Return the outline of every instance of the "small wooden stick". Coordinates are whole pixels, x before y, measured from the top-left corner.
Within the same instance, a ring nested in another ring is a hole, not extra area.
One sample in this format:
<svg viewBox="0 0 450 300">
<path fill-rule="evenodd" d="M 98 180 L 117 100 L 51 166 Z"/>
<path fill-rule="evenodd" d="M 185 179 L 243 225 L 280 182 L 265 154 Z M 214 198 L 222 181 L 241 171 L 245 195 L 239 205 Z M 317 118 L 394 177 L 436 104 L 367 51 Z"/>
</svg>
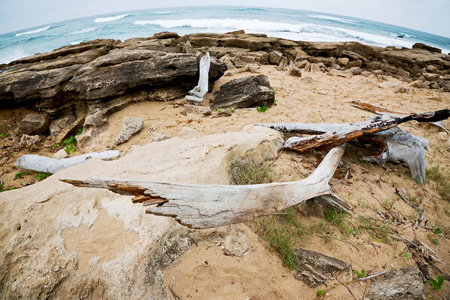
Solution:
<svg viewBox="0 0 450 300">
<path fill-rule="evenodd" d="M 382 275 L 388 272 L 386 271 L 382 271 L 377 273 L 376 273 L 372 275 L 361 278 L 357 278 L 357 280 L 361 281 L 365 281 L 371 279 Z"/>
<path fill-rule="evenodd" d="M 342 285 L 346 288 L 353 297 L 355 300 L 357 300 L 357 299 L 353 293 L 347 285 L 346 285 L 338 279 L 339 274 L 335 279 Z"/>
<path fill-rule="evenodd" d="M 401 198 L 405 203 L 417 210 L 417 213 L 418 211 L 420 215 L 419 222 L 420 222 L 424 219 L 424 215 L 423 214 L 424 210 L 417 207 L 415 204 L 411 203 L 407 200 L 405 198 L 397 188 L 395 190 L 396 192 Z"/>
<path fill-rule="evenodd" d="M 182 300 L 182 298 L 177 295 L 173 289 L 174 282 L 175 278 L 175 276 L 173 276 L 172 284 L 173 285 L 169 286 L 169 288 L 175 298 L 179 300 Z"/>
</svg>

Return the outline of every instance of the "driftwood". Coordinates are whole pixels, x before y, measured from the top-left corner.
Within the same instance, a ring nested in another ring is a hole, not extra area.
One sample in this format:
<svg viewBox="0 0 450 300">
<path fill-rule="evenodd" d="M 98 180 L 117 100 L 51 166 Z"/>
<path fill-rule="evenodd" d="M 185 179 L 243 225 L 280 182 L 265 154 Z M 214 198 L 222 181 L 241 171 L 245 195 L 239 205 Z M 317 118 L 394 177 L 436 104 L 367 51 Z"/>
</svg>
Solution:
<svg viewBox="0 0 450 300">
<path fill-rule="evenodd" d="M 378 143 L 379 147 L 378 153 L 372 156 L 363 158 L 363 160 L 376 162 L 384 167 L 387 161 L 395 162 L 396 161 L 401 161 L 407 164 L 411 172 L 411 177 L 416 180 L 419 184 L 423 184 L 425 181 L 426 172 L 425 151 L 429 149 L 429 144 L 428 140 L 422 137 L 411 135 L 407 130 L 401 130 L 398 126 L 390 129 L 365 136 L 360 138 L 360 140 L 368 140 L 373 143 L 373 142 Z"/>
<path fill-rule="evenodd" d="M 296 270 L 294 273 L 294 278 L 303 282 L 311 288 L 313 288 L 325 283 L 326 285 L 326 280 L 332 279 L 335 274 L 349 269 L 349 265 L 343 261 L 320 253 L 303 249 L 297 249 L 295 258 L 296 266 Z"/>
<path fill-rule="evenodd" d="M 199 78 L 198 85 L 188 92 L 188 94 L 185 99 L 195 104 L 202 104 L 204 95 L 208 92 L 208 77 L 210 66 L 210 56 L 208 51 L 206 55 L 201 58 L 199 66 Z"/>
<path fill-rule="evenodd" d="M 365 102 L 359 101 L 350 101 L 352 102 L 347 102 L 354 107 L 370 112 L 380 115 L 388 115 L 392 118 L 404 117 L 405 116 L 410 115 L 410 113 L 400 112 L 393 111 L 383 107 L 373 105 Z M 442 121 L 437 121 L 435 122 L 428 122 L 431 124 L 440 128 L 444 130 L 445 132 L 450 133 L 445 127 Z"/>
<path fill-rule="evenodd" d="M 407 131 L 401 130 L 397 125 L 408 121 L 415 120 L 421 122 L 434 122 L 441 121 L 448 118 L 450 114 L 448 109 L 438 111 L 415 114 L 393 118 L 389 115 L 375 116 L 368 120 L 359 123 L 343 124 L 287 123 L 271 123 L 255 124 L 286 132 L 290 132 L 313 135 L 306 137 L 291 137 L 284 144 L 283 149 L 294 150 L 302 152 L 317 148 L 324 148 L 338 145 L 356 139 L 372 141 L 379 145 L 379 150 L 377 154 L 373 156 L 364 158 L 364 160 L 377 162 L 384 167 L 386 161 L 402 161 L 406 163 L 411 171 L 411 175 L 418 183 L 423 184 L 425 180 L 425 154 L 424 149 L 428 149 L 428 141 L 424 138 L 412 135 Z"/>
<path fill-rule="evenodd" d="M 321 147 L 334 147 L 342 144 L 362 136 L 374 133 L 392 128 L 402 123 L 413 120 L 420 122 L 433 122 L 445 120 L 450 116 L 450 110 L 445 109 L 436 111 L 417 114 L 413 114 L 393 119 L 389 115 L 375 116 L 368 120 L 359 123 L 341 124 L 309 124 L 295 123 L 291 124 L 281 123 L 271 123 L 255 124 L 283 131 L 310 134 L 316 134 L 308 137 L 292 137 L 285 142 L 283 148 L 289 150 L 294 150 L 302 152 Z"/>
<path fill-rule="evenodd" d="M 407 131 L 402 130 L 398 127 L 394 127 L 390 129 L 359 137 L 359 140 L 366 141 L 377 144 L 377 152 L 375 155 L 363 158 L 363 160 L 375 162 L 384 167 L 386 162 L 391 161 L 402 161 L 406 163 L 411 171 L 411 175 L 418 183 L 422 184 L 425 180 L 425 150 L 429 149 L 428 141 L 424 138 L 412 135 Z M 352 124 L 305 124 L 295 123 L 291 124 L 283 123 L 274 123 L 272 124 L 257 124 L 284 131 L 314 134 L 322 134 L 326 132 L 338 132 L 347 130 L 352 127 Z M 296 141 L 298 138 L 293 137 L 288 139 L 283 147 L 285 149 L 291 149 L 290 144 Z"/>
<path fill-rule="evenodd" d="M 94 178 L 89 180 L 60 179 L 64 182 L 81 187 L 104 188 L 117 193 L 134 196 L 132 201 L 149 207 L 146 212 L 158 215 L 174 217 L 181 224 L 194 228 L 212 228 L 235 223 L 239 223 L 252 220 L 258 217 L 271 214 L 310 199 L 319 197 L 337 209 L 350 213 L 348 205 L 334 194 L 328 182 L 332 177 L 338 165 L 345 150 L 345 146 L 340 146 L 331 150 L 312 174 L 304 180 L 293 182 L 250 185 L 204 185 L 171 183 Z"/>
<path fill-rule="evenodd" d="M 80 155 L 74 157 L 61 159 L 56 159 L 48 157 L 37 155 L 24 155 L 20 157 L 15 164 L 16 166 L 26 170 L 30 170 L 38 172 L 44 172 L 55 173 L 66 168 L 83 163 L 93 158 L 110 159 L 118 157 L 120 155 L 120 151 L 114 150 L 108 151 L 91 153 Z"/>
</svg>

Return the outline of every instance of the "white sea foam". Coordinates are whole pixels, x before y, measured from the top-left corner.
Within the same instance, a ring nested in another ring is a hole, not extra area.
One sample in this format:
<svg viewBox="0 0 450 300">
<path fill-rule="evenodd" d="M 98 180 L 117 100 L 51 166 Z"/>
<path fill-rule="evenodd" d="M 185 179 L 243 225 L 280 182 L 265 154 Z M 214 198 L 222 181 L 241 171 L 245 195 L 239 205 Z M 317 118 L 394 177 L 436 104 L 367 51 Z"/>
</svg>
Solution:
<svg viewBox="0 0 450 300">
<path fill-rule="evenodd" d="M 172 12 L 168 11 L 161 11 L 157 12 L 153 12 L 153 14 L 169 14 Z"/>
<path fill-rule="evenodd" d="M 0 51 L 0 64 L 6 64 L 15 60 L 25 57 L 30 56 L 30 54 L 29 54 L 22 49 L 20 48 L 14 48 L 12 49 L 8 49 L 8 51 L 2 50 L 4 51 Z"/>
<path fill-rule="evenodd" d="M 75 41 L 70 43 L 70 45 L 76 45 L 81 43 L 82 42 L 84 41 L 80 40 L 79 41 Z"/>
<path fill-rule="evenodd" d="M 302 24 L 296 24 L 264 21 L 262 21 L 255 19 L 250 20 L 246 19 L 193 19 L 165 20 L 160 19 L 156 20 L 138 20 L 133 23 L 137 25 L 156 25 L 167 28 L 185 27 L 196 28 L 224 29 L 228 30 L 233 29 L 242 29 L 252 31 L 292 31 L 297 32 L 302 29 Z"/>
<path fill-rule="evenodd" d="M 124 15 L 110 16 L 112 17 L 96 18 L 94 21 L 95 23 L 110 22 L 119 20 L 128 16 L 130 15 L 128 14 L 122 14 Z"/>
<path fill-rule="evenodd" d="M 249 32 L 265 33 L 271 36 L 275 36 L 297 40 L 314 41 L 358 41 L 374 45 L 381 46 L 411 47 L 413 43 L 409 41 L 403 40 L 397 38 L 367 33 L 335 27 L 311 24 L 297 24 L 277 22 L 263 21 L 255 19 L 250 20 L 244 19 L 191 19 L 167 20 L 160 19 L 156 20 L 138 20 L 133 23 L 137 25 L 157 25 L 164 28 L 179 28 L 186 27 L 221 32 L 238 29 L 243 29 Z"/>
<path fill-rule="evenodd" d="M 308 17 L 320 19 L 330 20 L 339 22 L 343 23 L 347 23 L 352 24 L 359 23 L 356 21 L 354 21 L 346 19 L 335 17 L 323 15 L 308 15 Z"/>
<path fill-rule="evenodd" d="M 98 27 L 93 27 L 89 28 L 86 28 L 79 30 L 74 31 L 70 33 L 71 35 L 80 34 L 91 32 L 95 31 Z"/>
<path fill-rule="evenodd" d="M 40 32 L 45 31 L 51 28 L 51 26 L 48 26 L 44 27 L 37 29 L 29 31 L 16 34 L 16 37 L 24 35 L 32 34 Z"/>
</svg>

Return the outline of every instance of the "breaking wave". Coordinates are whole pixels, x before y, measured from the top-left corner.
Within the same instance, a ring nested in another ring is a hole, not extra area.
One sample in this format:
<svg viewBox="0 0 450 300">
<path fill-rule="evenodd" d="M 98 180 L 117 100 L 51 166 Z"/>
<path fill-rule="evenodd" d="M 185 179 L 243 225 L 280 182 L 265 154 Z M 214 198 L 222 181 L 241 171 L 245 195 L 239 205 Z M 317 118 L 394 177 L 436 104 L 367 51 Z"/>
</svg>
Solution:
<svg viewBox="0 0 450 300">
<path fill-rule="evenodd" d="M 95 23 L 110 22 L 119 20 L 128 16 L 130 15 L 128 14 L 122 14 L 124 15 L 110 16 L 112 17 L 96 18 L 94 21 Z"/>
<path fill-rule="evenodd" d="M 343 23 L 354 24 L 359 22 L 355 21 L 354 21 L 346 19 L 335 17 L 323 15 L 308 15 L 308 17 L 319 19 L 329 20 L 338 22 Z"/>
<path fill-rule="evenodd" d="M 246 19 L 193 19 L 165 20 L 159 19 L 157 20 L 138 20 L 133 23 L 137 25 L 157 25 L 161 27 L 170 28 L 184 27 L 204 29 L 227 29 L 225 30 L 234 29 L 242 29 L 252 31 L 301 31 L 302 25 L 298 24 L 282 23 L 278 22 L 262 21 L 255 19 L 250 20 Z"/>
<path fill-rule="evenodd" d="M 32 34 L 40 32 L 45 31 L 51 28 L 51 26 L 47 26 L 45 27 L 44 27 L 37 29 L 25 32 L 19 33 L 15 35 L 16 37 L 24 35 Z"/>
<path fill-rule="evenodd" d="M 71 35 L 80 34 L 87 33 L 95 31 L 98 27 L 93 27 L 89 28 L 85 28 L 80 30 L 74 31 L 70 33 Z"/>
</svg>

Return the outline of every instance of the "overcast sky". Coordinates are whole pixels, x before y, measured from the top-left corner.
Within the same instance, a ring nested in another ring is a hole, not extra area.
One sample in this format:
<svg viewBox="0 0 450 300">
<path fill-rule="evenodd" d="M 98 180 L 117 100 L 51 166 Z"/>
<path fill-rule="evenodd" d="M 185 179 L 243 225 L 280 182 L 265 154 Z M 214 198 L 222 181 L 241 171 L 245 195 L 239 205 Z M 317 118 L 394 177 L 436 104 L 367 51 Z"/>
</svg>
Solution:
<svg viewBox="0 0 450 300">
<path fill-rule="evenodd" d="M 450 37 L 450 0 L 321 0 L 290 0 L 286 1 L 260 0 L 212 0 L 208 1 L 196 0 L 167 0 L 163 1 L 145 0 L 19 0 L 0 0 L 0 33 L 4 33 L 56 22 L 71 19 L 101 14 L 132 10 L 182 6 L 222 5 L 239 6 L 272 7 L 288 8 L 323 12 L 355 17 L 383 22 L 415 29 L 444 36 Z"/>
</svg>

